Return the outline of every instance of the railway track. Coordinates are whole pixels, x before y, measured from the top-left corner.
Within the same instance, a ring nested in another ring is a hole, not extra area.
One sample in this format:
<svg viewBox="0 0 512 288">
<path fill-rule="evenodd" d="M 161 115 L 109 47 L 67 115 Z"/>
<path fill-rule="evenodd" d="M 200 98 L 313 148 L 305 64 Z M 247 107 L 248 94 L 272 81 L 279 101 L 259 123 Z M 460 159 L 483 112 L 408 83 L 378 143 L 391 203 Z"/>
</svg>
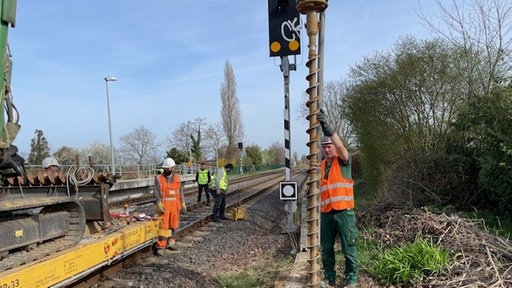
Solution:
<svg viewBox="0 0 512 288">
<path fill-rule="evenodd" d="M 280 181 L 284 181 L 284 174 L 280 171 L 248 176 L 230 180 L 230 190 L 226 196 L 226 211 L 242 206 L 245 208 L 262 197 L 274 192 L 278 189 Z M 176 234 L 178 249 L 190 246 L 192 242 L 196 240 L 197 234 L 196 232 L 208 225 L 212 220 L 212 206 L 207 206 L 205 200 L 198 203 L 187 204 L 187 211 L 182 213 L 181 224 Z M 67 283 L 67 287 L 91 287 L 100 284 L 102 279 L 106 277 L 116 278 L 115 274 L 121 271 L 142 257 L 147 258 L 152 249 L 148 246 L 133 254 L 118 261 L 107 267 L 98 270 L 84 278 L 74 283 Z M 154 210 L 154 205 L 152 203 L 142 203 L 131 210 L 134 216 L 140 213 L 147 214 Z M 187 201 L 193 202 L 197 200 L 197 190 L 194 186 L 186 195 Z M 292 180 L 302 183 L 306 177 L 306 173 L 298 172 L 292 175 Z"/>
<path fill-rule="evenodd" d="M 230 187 L 226 197 L 226 212 L 238 206 L 240 206 L 266 192 L 270 189 L 278 187 L 279 182 L 284 180 L 283 172 L 280 170 L 274 170 L 230 179 Z M 213 201 L 210 207 L 205 199 L 197 203 L 197 185 L 190 185 L 185 188 L 184 194 L 187 205 L 187 211 L 181 214 L 181 225 L 177 232 L 177 238 L 183 237 L 211 220 Z M 127 203 L 131 214 L 134 217 L 141 214 L 150 216 L 156 213 L 153 202 L 152 189 L 145 186 L 143 190 L 148 190 L 149 192 L 137 198 L 128 195 L 130 191 L 116 192 L 121 193 L 126 196 L 121 198 L 119 193 L 115 197 L 116 201 L 111 203 L 112 207 L 116 207 L 117 210 L 113 209 L 113 215 L 124 217 L 124 208 Z M 297 176 L 300 172 L 293 174 Z"/>
<path fill-rule="evenodd" d="M 121 209 L 125 207 L 125 205 L 136 208 L 139 206 L 150 203 L 154 200 L 153 191 L 153 184 L 154 178 L 144 179 L 145 185 L 123 189 L 110 190 L 108 197 L 108 201 L 111 211 L 117 209 Z M 245 183 L 255 177 L 262 178 L 282 174 L 284 170 L 278 169 L 279 170 L 266 171 L 254 174 L 239 176 L 230 179 L 230 187 L 237 187 L 241 183 Z M 185 200 L 187 204 L 187 208 L 193 209 L 197 204 L 197 185 L 193 181 L 188 183 L 184 181 L 184 190 Z M 202 201 L 200 205 L 206 205 L 206 201 Z M 122 213 L 122 210 L 117 211 Z"/>
<path fill-rule="evenodd" d="M 108 273 L 113 273 L 128 262 L 132 262 L 142 255 L 149 253 L 158 235 L 158 222 L 153 216 L 156 212 L 153 202 L 152 185 L 146 185 L 109 191 L 107 184 L 94 187 L 82 188 L 80 192 L 84 192 L 87 197 L 108 206 L 98 211 L 86 211 L 92 219 L 100 217 L 98 221 L 88 220 L 83 239 L 75 246 L 67 242 L 57 249 L 45 249 L 45 245 L 25 251 L 19 251 L 20 253 L 10 258 L 16 261 L 0 261 L 0 287 L 90 287 L 100 278 Z M 230 187 L 229 192 L 226 196 L 226 211 L 238 206 L 245 205 L 264 194 L 277 189 L 279 182 L 284 180 L 284 174 L 282 170 L 274 170 L 230 179 Z M 187 204 L 187 211 L 182 214 L 181 228 L 177 232 L 178 243 L 211 221 L 212 206 L 207 206 L 206 200 L 197 203 L 197 185 L 186 185 L 185 197 Z M 31 279 L 30 273 L 42 274 L 48 273 L 47 277 L 36 280 Z M 46 266 L 59 266 L 58 272 L 48 271 Z M 36 251 L 61 251 L 50 256 Z M 125 203 L 129 205 L 130 215 L 123 215 Z M 87 262 L 94 257 L 94 264 L 80 264 Z M 146 216 L 141 221 L 140 215 Z M 15 283 L 26 283 L 18 286 Z M 104 215 L 107 210 L 110 215 Z M 39 191 L 34 188 L 34 193 Z M 57 245 L 61 242 L 55 241 Z"/>
</svg>

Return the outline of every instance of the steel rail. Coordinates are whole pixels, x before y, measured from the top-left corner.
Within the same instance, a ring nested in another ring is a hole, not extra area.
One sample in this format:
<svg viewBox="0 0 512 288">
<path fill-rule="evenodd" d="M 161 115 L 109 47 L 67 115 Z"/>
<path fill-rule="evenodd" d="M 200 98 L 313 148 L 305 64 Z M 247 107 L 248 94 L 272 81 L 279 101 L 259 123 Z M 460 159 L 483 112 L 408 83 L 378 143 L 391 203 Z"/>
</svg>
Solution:
<svg viewBox="0 0 512 288">
<path fill-rule="evenodd" d="M 244 177 L 245 181 L 237 181 L 238 184 L 230 183 L 231 191 L 226 196 L 226 211 L 241 205 L 246 205 L 263 197 L 269 193 L 275 192 L 278 187 L 278 183 L 284 179 L 284 175 L 279 175 L 260 177 L 253 175 L 249 177 Z M 184 238 L 205 225 L 212 221 L 212 206 L 207 206 L 202 202 L 190 205 L 190 207 L 186 212 L 182 214 L 181 227 L 177 230 L 176 237 L 180 242 L 185 241 Z M 145 255 L 153 250 L 154 243 L 142 248 L 137 252 L 119 259 L 109 267 L 103 267 L 99 270 L 95 271 L 73 283 L 67 283 L 67 287 L 89 287 L 101 280 L 102 276 L 108 275 L 112 275 L 120 269 L 121 265 L 128 263 L 134 263 L 133 258 L 148 257 L 143 255 Z M 306 183 L 306 172 L 300 171 L 292 174 L 292 178 L 301 186 Z M 142 205 L 135 210 L 154 209 L 153 205 Z M 88 286 L 82 286 L 86 281 Z"/>
</svg>

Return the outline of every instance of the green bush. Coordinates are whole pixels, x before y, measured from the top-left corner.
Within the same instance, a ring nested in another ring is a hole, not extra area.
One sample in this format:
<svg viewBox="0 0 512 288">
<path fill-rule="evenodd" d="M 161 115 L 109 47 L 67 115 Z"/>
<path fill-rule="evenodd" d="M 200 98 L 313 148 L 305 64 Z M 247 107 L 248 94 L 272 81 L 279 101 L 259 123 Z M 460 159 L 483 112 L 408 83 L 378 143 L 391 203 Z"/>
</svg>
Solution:
<svg viewBox="0 0 512 288">
<path fill-rule="evenodd" d="M 488 194 L 491 200 L 488 207 L 497 207 L 499 212 L 503 214 L 512 214 L 512 140 L 510 132 L 512 129 L 512 88 L 500 89 L 483 96 L 473 98 L 459 115 L 457 120 L 453 126 L 460 134 L 459 138 L 464 140 L 465 145 L 473 154 L 479 163 L 480 169 L 478 179 L 482 187 Z"/>
<path fill-rule="evenodd" d="M 440 273 L 446 268 L 449 263 L 450 259 L 449 253 L 440 247 L 433 244 L 431 240 L 429 241 L 418 238 L 415 242 L 388 249 L 377 255 L 372 264 L 368 268 L 368 272 L 377 280 L 387 284 L 401 285 L 408 282 L 417 283 L 427 276 Z"/>
<path fill-rule="evenodd" d="M 442 205 L 452 205 L 458 209 L 466 210 L 470 207 L 476 206 L 482 201 L 482 197 L 479 193 L 478 184 L 478 164 L 476 160 L 465 155 L 457 154 L 447 154 L 443 152 L 412 155 L 407 159 L 406 164 L 400 171 L 405 175 L 409 182 L 403 183 L 414 195 L 414 201 L 421 205 L 435 204 Z M 420 195 L 425 195 L 422 200 Z"/>
</svg>

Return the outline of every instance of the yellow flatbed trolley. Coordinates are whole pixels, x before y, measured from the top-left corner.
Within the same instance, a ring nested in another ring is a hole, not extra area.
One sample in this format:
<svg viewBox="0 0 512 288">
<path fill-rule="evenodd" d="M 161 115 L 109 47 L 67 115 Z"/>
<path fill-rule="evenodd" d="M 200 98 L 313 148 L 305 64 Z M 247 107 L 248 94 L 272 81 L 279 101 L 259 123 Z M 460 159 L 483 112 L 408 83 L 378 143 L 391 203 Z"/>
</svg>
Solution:
<svg viewBox="0 0 512 288">
<path fill-rule="evenodd" d="M 0 272 L 0 287 L 17 288 L 32 288 L 63 287 L 75 281 L 88 275 L 93 271 L 109 265 L 114 262 L 153 244 L 158 235 L 159 222 L 155 220 L 135 222 L 110 234 L 92 240 L 86 238 L 74 247 L 55 254 L 45 259 Z"/>
</svg>

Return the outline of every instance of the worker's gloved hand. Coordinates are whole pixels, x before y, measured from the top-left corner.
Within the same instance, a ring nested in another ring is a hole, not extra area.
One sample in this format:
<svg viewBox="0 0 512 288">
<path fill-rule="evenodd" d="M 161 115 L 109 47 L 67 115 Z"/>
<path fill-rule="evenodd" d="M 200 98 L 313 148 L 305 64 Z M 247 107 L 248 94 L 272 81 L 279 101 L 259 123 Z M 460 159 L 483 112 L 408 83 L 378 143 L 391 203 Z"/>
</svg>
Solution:
<svg viewBox="0 0 512 288">
<path fill-rule="evenodd" d="M 327 137 L 333 136 L 335 131 L 334 130 L 331 125 L 326 122 L 326 118 L 323 110 L 321 108 L 319 112 L 316 116 L 317 118 L 317 119 L 320 123 L 324 136 L 329 136 Z"/>
<path fill-rule="evenodd" d="M 161 202 L 160 201 L 157 205 L 157 208 L 159 212 L 164 213 L 165 213 L 165 208 Z"/>
<path fill-rule="evenodd" d="M 187 207 L 185 201 L 184 201 L 180 204 L 182 204 L 181 207 L 182 205 L 182 209 L 185 213 L 187 211 Z"/>
</svg>

